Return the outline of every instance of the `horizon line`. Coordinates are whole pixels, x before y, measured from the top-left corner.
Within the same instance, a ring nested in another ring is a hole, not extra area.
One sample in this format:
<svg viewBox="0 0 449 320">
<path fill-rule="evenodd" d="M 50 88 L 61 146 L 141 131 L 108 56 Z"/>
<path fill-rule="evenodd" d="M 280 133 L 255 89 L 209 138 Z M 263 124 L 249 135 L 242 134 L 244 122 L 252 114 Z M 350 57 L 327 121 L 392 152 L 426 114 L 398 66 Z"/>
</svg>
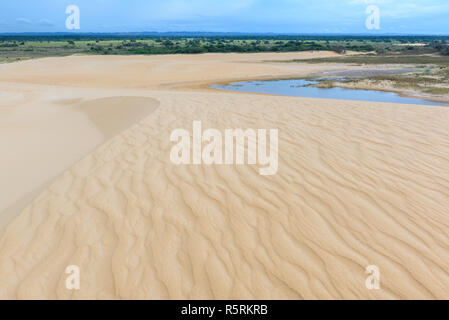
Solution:
<svg viewBox="0 0 449 320">
<path fill-rule="evenodd" d="M 352 36 L 364 36 L 368 37 L 391 36 L 406 36 L 411 37 L 415 36 L 444 37 L 449 37 L 449 33 L 442 34 L 428 33 L 374 33 L 323 33 L 319 32 L 315 33 L 306 33 L 272 32 L 232 32 L 210 31 L 140 31 L 118 32 L 94 32 L 96 31 L 88 32 L 58 31 L 56 32 L 0 32 L 0 36 L 24 36 L 29 35 L 40 36 L 57 35 L 72 36 L 95 35 L 171 35 L 181 34 L 196 35 L 239 35 L 252 36 L 250 35 L 259 36 L 267 35 L 274 36 Z"/>
</svg>

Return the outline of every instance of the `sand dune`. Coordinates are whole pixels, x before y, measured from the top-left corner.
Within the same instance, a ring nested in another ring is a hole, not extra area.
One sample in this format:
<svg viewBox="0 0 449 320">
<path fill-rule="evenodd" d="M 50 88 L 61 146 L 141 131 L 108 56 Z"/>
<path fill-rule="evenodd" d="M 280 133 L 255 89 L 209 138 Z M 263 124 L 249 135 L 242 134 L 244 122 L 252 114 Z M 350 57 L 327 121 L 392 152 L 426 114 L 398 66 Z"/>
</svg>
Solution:
<svg viewBox="0 0 449 320">
<path fill-rule="evenodd" d="M 151 113 L 157 105 L 157 101 L 147 97 L 114 96 L 114 92 L 89 92 L 50 86 L 39 86 L 25 87 L 19 84 L 0 84 L 0 90 L 11 100 L 3 99 L 0 108 L 0 147 L 2 154 L 0 161 L 0 189 L 2 193 L 0 200 L 0 229 L 4 226 L 16 215 L 56 177 L 80 159 L 106 141 Z"/>
<path fill-rule="evenodd" d="M 20 88 L 19 93 L 1 92 L 13 106 L 21 99 L 37 100 L 34 94 L 44 89 L 58 93 L 58 103 L 79 104 L 77 97 L 92 97 L 114 91 L 116 96 L 147 97 L 158 101 L 144 120 L 111 139 L 63 173 L 0 233 L 0 298 L 18 299 L 162 299 L 230 299 L 372 299 L 449 298 L 449 134 L 447 130 L 449 112 L 446 108 L 216 92 L 194 87 L 208 81 L 307 73 L 326 66 L 258 63 L 273 57 L 259 55 L 205 55 L 201 56 L 127 57 L 76 57 L 30 61 L 5 67 L 0 74 L 0 87 Z M 226 128 L 279 128 L 279 172 L 273 176 L 260 176 L 256 166 L 211 166 L 173 165 L 170 161 L 170 132 L 176 128 L 191 128 L 193 120 L 201 120 L 204 126 L 222 130 Z M 65 267 L 78 264 L 81 271 L 81 290 L 70 291 L 65 288 Z M 368 290 L 365 286 L 365 267 L 376 264 L 381 270 L 381 290 Z M 22 164 L 35 168 L 36 159 L 28 159 Z M 58 73 L 62 63 L 69 72 L 66 76 Z M 98 70 L 86 66 L 100 63 Z M 93 112 L 90 119 L 102 119 Z M 213 72 L 214 63 L 221 71 Z"/>
</svg>

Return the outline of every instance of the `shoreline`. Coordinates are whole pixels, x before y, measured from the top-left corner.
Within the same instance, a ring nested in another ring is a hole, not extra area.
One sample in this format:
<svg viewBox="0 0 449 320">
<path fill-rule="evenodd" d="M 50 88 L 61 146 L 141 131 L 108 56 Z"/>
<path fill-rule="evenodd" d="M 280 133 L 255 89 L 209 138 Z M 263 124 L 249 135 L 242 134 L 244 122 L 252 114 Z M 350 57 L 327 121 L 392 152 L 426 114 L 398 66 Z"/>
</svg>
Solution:
<svg viewBox="0 0 449 320">
<path fill-rule="evenodd" d="M 352 86 L 341 82 L 333 82 L 332 87 L 336 87 L 345 89 L 362 90 L 366 90 L 386 92 L 390 92 L 395 93 L 402 97 L 412 98 L 431 101 L 447 103 L 449 107 L 449 97 L 446 98 L 442 97 L 428 96 L 424 94 L 420 94 L 418 90 L 405 90 L 407 89 L 402 90 L 394 87 L 386 88 L 381 88 L 374 85 L 370 86 L 362 85 L 358 85 L 356 84 Z M 359 80 L 356 79 L 351 81 L 355 82 Z M 319 87 L 319 83 L 318 85 L 314 85 L 314 87 Z"/>
<path fill-rule="evenodd" d="M 252 94 L 278 96 L 285 96 L 287 95 L 256 92 L 251 92 L 235 91 L 213 88 L 210 86 L 215 85 L 229 85 L 236 82 L 268 81 L 287 80 L 306 80 L 313 79 L 319 82 L 327 80 L 325 79 L 316 79 L 316 77 L 304 76 L 292 76 L 259 77 L 255 78 L 237 79 L 222 81 L 211 82 L 183 87 L 187 89 L 193 89 L 197 88 L 205 90 L 222 91 L 240 94 Z M 389 88 L 379 88 L 374 85 L 372 86 L 350 86 L 334 81 L 332 87 L 337 87 L 345 89 L 378 91 L 395 93 L 402 97 L 411 98 L 430 101 L 447 103 L 449 107 L 449 97 L 438 97 L 421 94 L 416 90 L 401 90 L 393 87 Z M 447 107 L 445 106 L 431 106 L 434 107 Z M 319 87 L 319 84 L 312 86 L 315 87 Z M 357 78 L 351 81 L 358 81 Z M 300 98 L 300 97 L 294 96 Z"/>
</svg>

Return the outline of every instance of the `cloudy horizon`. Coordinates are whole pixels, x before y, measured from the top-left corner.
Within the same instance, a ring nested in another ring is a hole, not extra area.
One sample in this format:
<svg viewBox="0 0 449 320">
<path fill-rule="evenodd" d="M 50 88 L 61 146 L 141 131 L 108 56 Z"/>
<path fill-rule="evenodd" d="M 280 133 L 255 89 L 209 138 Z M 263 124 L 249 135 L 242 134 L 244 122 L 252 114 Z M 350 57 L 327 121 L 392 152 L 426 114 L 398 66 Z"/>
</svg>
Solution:
<svg viewBox="0 0 449 320">
<path fill-rule="evenodd" d="M 242 33 L 337 34 L 433 34 L 438 35 L 449 34 L 449 2 L 445 0 L 343 0 L 339 1 L 323 0 L 308 1 L 303 0 L 229 0 L 225 2 L 212 0 L 130 0 L 126 1 L 116 0 L 40 0 L 38 7 L 33 0 L 17 0 L 13 3 L 5 0 L 0 0 L 1 5 L 0 16 L 0 33 L 51 32 L 69 32 L 64 26 L 67 15 L 65 10 L 68 5 L 75 5 L 80 8 L 81 28 L 75 32 L 87 33 L 142 32 L 238 32 Z M 365 23 L 368 16 L 366 10 L 369 5 L 376 5 L 380 11 L 380 29 L 367 29 Z"/>
</svg>

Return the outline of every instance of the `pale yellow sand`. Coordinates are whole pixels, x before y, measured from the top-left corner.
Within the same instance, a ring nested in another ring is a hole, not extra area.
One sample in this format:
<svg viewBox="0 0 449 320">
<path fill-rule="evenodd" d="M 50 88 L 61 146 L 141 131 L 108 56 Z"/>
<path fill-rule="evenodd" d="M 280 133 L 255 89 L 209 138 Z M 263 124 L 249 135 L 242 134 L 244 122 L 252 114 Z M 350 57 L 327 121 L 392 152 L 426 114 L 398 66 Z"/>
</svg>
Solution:
<svg viewBox="0 0 449 320">
<path fill-rule="evenodd" d="M 151 98 L 141 97 L 123 97 L 97 98 L 99 96 L 112 94 L 108 92 L 88 92 L 58 87 L 28 86 L 9 84 L 0 84 L 0 89 L 4 98 L 0 101 L 0 149 L 2 153 L 0 160 L 0 188 L 2 195 L 0 199 L 0 229 L 7 223 L 47 186 L 50 179 L 54 178 L 108 139 L 134 124 L 154 110 L 159 103 Z M 78 98 L 66 99 L 73 96 Z"/>
<path fill-rule="evenodd" d="M 79 97 L 147 97 L 158 101 L 144 120 L 101 146 L 59 177 L 0 234 L 0 298 L 130 298 L 151 299 L 206 298 L 307 299 L 330 298 L 449 298 L 449 109 L 444 108 L 216 92 L 194 87 L 209 81 L 308 74 L 331 66 L 261 63 L 257 61 L 273 59 L 272 55 L 203 55 L 197 56 L 122 57 L 77 57 L 44 59 L 0 66 L 0 89 L 13 107 L 18 99 L 28 99 L 32 103 L 39 92 L 53 92 L 61 106 L 76 104 Z M 201 120 L 206 128 L 279 128 L 279 170 L 276 176 L 259 176 L 256 166 L 178 166 L 171 164 L 169 135 L 174 128 L 190 129 L 193 120 Z M 77 264 L 81 270 L 81 290 L 72 292 L 65 288 L 65 267 Z M 381 290 L 368 290 L 365 286 L 365 267 L 377 264 L 381 273 Z M 38 159 L 26 158 L 21 165 L 33 167 Z M 19 139 L 9 143 L 32 147 Z M 295 54 L 273 55 L 282 60 Z M 52 132 L 64 132 L 61 128 L 51 127 Z M 48 119 L 48 126 L 57 126 Z M 73 146 L 66 140 L 66 149 Z"/>
</svg>

